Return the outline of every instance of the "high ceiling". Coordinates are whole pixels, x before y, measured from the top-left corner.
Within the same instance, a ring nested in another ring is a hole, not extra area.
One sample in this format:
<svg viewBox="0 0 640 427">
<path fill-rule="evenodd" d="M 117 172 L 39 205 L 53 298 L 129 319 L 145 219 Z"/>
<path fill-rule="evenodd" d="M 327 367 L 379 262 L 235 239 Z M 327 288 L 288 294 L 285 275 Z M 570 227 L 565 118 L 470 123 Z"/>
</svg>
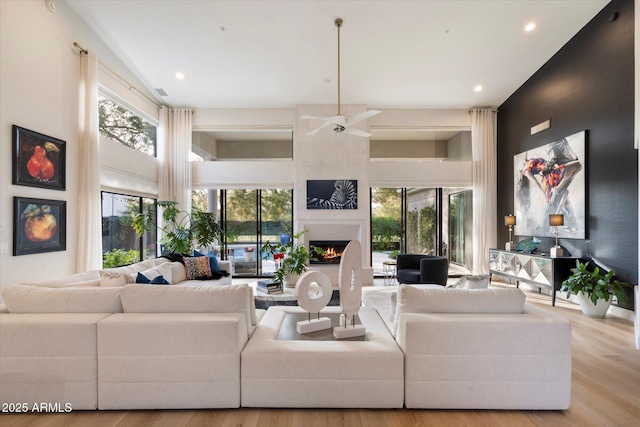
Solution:
<svg viewBox="0 0 640 427">
<path fill-rule="evenodd" d="M 474 106 L 499 106 L 607 4 L 607 0 L 412 1 L 216 1 L 66 0 L 80 16 L 151 90 L 162 88 L 169 96 L 156 98 L 162 103 L 174 107 L 207 108 L 291 108 L 298 104 L 333 104 L 337 102 L 337 30 L 333 21 L 339 17 L 345 21 L 341 31 L 341 100 L 343 104 L 365 104 L 370 108 L 468 108 Z M 536 22 L 535 30 L 525 33 L 524 28 L 528 22 Z M 176 78 L 176 72 L 184 73 L 183 81 Z M 483 85 L 483 91 L 474 92 L 476 85 Z"/>
</svg>

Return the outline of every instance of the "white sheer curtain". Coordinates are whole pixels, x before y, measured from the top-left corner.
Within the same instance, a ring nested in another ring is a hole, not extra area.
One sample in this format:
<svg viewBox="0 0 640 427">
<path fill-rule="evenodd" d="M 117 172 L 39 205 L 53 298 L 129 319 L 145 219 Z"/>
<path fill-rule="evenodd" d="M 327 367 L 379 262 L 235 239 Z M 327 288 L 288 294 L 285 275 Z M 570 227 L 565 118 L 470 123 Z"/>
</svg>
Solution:
<svg viewBox="0 0 640 427">
<path fill-rule="evenodd" d="M 98 108 L 97 57 L 93 52 L 81 53 L 79 128 L 79 183 L 78 206 L 79 219 L 78 224 L 77 271 L 85 271 L 102 268 L 101 198 L 99 151 Z"/>
<path fill-rule="evenodd" d="M 189 158 L 192 148 L 192 111 L 188 109 L 169 109 L 163 106 L 160 111 L 160 119 L 158 141 L 159 176 L 159 200 L 176 201 L 179 209 L 190 211 L 191 205 L 190 189 L 191 183 L 191 170 Z"/>
<path fill-rule="evenodd" d="M 489 274 L 489 248 L 495 247 L 497 238 L 496 220 L 497 216 L 497 152 L 496 148 L 497 142 L 497 117 L 495 112 L 488 108 L 486 109 L 475 109 L 471 110 L 472 122 L 473 189 L 473 274 Z"/>
</svg>

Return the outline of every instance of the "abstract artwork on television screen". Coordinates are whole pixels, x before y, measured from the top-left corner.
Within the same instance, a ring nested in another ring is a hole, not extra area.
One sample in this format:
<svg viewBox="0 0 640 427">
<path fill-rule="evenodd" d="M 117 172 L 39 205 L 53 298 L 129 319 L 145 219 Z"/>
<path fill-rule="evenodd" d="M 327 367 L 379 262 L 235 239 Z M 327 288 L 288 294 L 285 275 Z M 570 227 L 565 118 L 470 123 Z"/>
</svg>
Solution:
<svg viewBox="0 0 640 427">
<path fill-rule="evenodd" d="M 560 238 L 584 239 L 586 234 L 585 173 L 585 152 L 586 130 L 524 152 L 514 156 L 514 209 L 517 220 L 514 233 L 521 236 L 555 237 L 555 228 L 549 225 L 548 214 L 564 214 L 564 225 L 558 228 Z"/>
</svg>

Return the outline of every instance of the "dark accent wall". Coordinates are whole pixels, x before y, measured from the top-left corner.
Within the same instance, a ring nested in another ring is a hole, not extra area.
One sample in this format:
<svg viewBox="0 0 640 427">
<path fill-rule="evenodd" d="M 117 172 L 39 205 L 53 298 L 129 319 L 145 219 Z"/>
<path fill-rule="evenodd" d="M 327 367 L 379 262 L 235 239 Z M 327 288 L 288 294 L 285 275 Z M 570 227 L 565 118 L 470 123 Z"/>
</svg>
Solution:
<svg viewBox="0 0 640 427">
<path fill-rule="evenodd" d="M 589 23 L 499 107 L 497 143 L 498 149 L 498 242 L 507 242 L 508 235 L 503 216 L 513 211 L 514 195 L 513 155 L 587 129 L 586 155 L 587 217 L 586 240 L 561 239 L 560 244 L 576 256 L 591 256 L 602 266 L 615 269 L 618 278 L 636 284 L 638 275 L 638 154 L 633 145 L 634 125 L 634 0 L 613 0 Z M 530 127 L 551 118 L 551 128 L 534 135 L 530 134 Z M 555 242 L 549 238 L 543 238 L 539 250 L 546 252 Z M 620 306 L 632 309 L 632 292 L 628 292 L 629 302 Z"/>
</svg>

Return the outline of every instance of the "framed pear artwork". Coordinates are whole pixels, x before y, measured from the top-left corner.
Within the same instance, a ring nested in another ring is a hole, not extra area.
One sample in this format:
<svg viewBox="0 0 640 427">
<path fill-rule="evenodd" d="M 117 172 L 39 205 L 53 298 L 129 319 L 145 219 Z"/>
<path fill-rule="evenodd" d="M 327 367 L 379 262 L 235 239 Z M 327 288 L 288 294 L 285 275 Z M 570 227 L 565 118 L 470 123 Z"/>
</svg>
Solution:
<svg viewBox="0 0 640 427">
<path fill-rule="evenodd" d="M 66 145 L 64 141 L 17 126 L 13 124 L 13 166 L 12 184 L 64 191 L 66 170 L 65 171 Z"/>
</svg>

